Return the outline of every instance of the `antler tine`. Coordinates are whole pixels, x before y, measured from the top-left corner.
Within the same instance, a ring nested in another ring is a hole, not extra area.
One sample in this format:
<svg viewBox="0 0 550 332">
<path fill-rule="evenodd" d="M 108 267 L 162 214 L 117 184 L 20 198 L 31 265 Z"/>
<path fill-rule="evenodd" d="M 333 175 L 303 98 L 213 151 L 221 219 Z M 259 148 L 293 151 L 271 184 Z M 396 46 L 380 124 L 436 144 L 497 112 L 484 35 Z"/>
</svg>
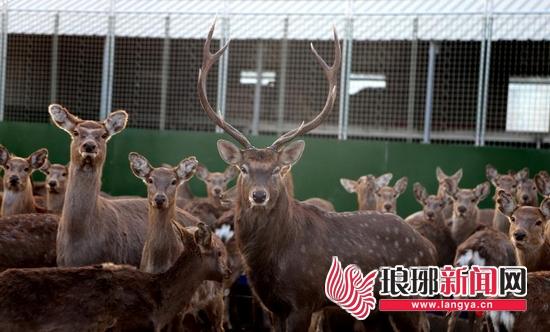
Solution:
<svg viewBox="0 0 550 332">
<path fill-rule="evenodd" d="M 223 120 L 212 107 L 208 101 L 206 83 L 208 73 L 212 66 L 221 56 L 225 51 L 229 45 L 229 41 L 219 50 L 214 53 L 210 53 L 210 46 L 216 22 L 215 20 L 210 28 L 203 50 L 203 60 L 202 65 L 199 71 L 197 86 L 200 104 L 207 115 L 213 122 L 231 136 L 244 147 L 248 149 L 253 147 L 247 138 L 239 131 L 231 125 Z"/>
<path fill-rule="evenodd" d="M 341 62 L 341 51 L 338 37 L 335 26 L 333 27 L 334 41 L 334 61 L 332 66 L 329 66 L 318 53 L 313 44 L 310 44 L 311 49 L 317 61 L 321 67 L 329 84 L 329 90 L 325 104 L 321 112 L 312 120 L 304 125 L 303 121 L 299 127 L 288 132 L 280 136 L 270 147 L 271 148 L 277 150 L 283 145 L 294 139 L 296 137 L 304 134 L 312 130 L 320 125 L 328 115 L 332 109 L 336 98 L 337 75 Z"/>
</svg>

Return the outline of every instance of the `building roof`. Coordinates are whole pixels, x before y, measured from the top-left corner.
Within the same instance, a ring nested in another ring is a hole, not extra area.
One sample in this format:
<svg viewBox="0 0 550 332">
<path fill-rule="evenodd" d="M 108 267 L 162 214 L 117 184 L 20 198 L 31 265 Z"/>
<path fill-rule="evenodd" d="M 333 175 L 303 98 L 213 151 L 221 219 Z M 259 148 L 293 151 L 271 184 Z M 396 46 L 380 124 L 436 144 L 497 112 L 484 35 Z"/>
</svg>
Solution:
<svg viewBox="0 0 550 332">
<path fill-rule="evenodd" d="M 286 34 L 289 39 L 331 39 L 330 25 L 335 23 L 342 36 L 346 30 L 346 21 L 353 16 L 353 38 L 359 40 L 409 40 L 414 37 L 427 40 L 480 40 L 484 32 L 484 17 L 488 12 L 492 18 L 493 29 L 492 40 L 550 40 L 550 0 L 490 0 L 486 1 L 472 0 L 411 0 L 329 1 L 325 0 L 299 1 L 221 0 L 214 1 L 144 0 L 8 0 L 8 33 L 53 34 L 56 18 L 59 14 L 58 33 L 69 35 L 104 35 L 108 33 L 108 15 L 113 12 L 116 16 L 115 31 L 116 36 L 141 37 L 164 37 L 166 33 L 166 23 L 169 16 L 169 35 L 173 38 L 204 38 L 206 30 L 214 17 L 229 17 L 231 39 L 281 39 L 285 34 L 285 21 L 289 25 Z M 418 29 L 413 34 L 415 23 Z"/>
</svg>

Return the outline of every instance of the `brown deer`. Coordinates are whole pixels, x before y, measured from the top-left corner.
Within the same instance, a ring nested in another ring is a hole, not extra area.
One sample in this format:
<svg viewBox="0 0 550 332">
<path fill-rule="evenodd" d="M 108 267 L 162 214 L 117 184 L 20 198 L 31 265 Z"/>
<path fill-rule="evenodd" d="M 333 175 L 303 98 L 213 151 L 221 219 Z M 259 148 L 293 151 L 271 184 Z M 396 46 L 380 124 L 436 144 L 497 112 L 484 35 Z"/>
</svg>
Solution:
<svg viewBox="0 0 550 332">
<path fill-rule="evenodd" d="M 523 298 L 527 300 L 527 310 L 523 312 L 519 311 L 515 312 L 507 311 L 493 311 L 487 312 L 486 316 L 489 316 L 495 331 L 515 331 L 519 332 L 532 330 L 541 331 L 548 331 L 550 328 L 550 307 L 548 304 L 550 300 L 549 296 L 550 292 L 550 271 L 541 271 L 537 272 L 531 272 L 527 274 L 527 294 Z M 512 295 L 508 295 L 508 298 L 517 298 Z"/>
<path fill-rule="evenodd" d="M 495 188 L 495 195 L 493 198 L 495 201 L 495 210 L 493 222 L 493 227 L 507 234 L 509 229 L 509 223 L 505 215 L 502 214 L 496 207 L 496 194 L 499 190 L 503 190 L 515 196 L 517 192 L 517 187 L 518 183 L 517 179 L 516 174 L 510 171 L 506 174 L 499 174 L 496 168 L 489 164 L 486 167 L 486 174 L 487 178 L 492 184 Z M 524 169 L 519 173 L 523 172 L 528 174 L 528 169 Z"/>
<path fill-rule="evenodd" d="M 200 104 L 209 118 L 242 145 L 243 150 L 227 140 L 219 140 L 217 146 L 223 161 L 241 170 L 237 182 L 237 200 L 235 210 L 235 236 L 246 267 L 247 276 L 254 292 L 271 313 L 276 331 L 305 331 L 309 328 L 312 313 L 330 304 L 324 293 L 324 281 L 330 266 L 331 256 L 337 256 L 344 262 L 357 264 L 366 272 L 384 265 L 426 265 L 435 264 L 435 249 L 431 244 L 396 215 L 376 212 L 330 213 L 291 198 L 284 185 L 286 172 L 300 159 L 305 146 L 304 141 L 291 141 L 320 125 L 332 109 L 336 96 L 337 77 L 341 56 L 339 41 L 334 30 L 335 57 L 333 66 L 328 66 L 312 46 L 312 50 L 329 83 L 328 96 L 323 110 L 312 120 L 282 135 L 268 148 L 257 148 L 240 132 L 221 118 L 208 102 L 206 90 L 208 73 L 212 66 L 227 48 L 227 44 L 215 53 L 210 53 L 210 45 L 214 29 L 213 23 L 204 46 L 202 66 L 198 78 L 198 91 Z M 413 330 L 418 329 L 425 316 L 407 313 L 392 313 L 393 321 L 398 328 Z"/>
<path fill-rule="evenodd" d="M 49 212 L 61 215 L 64 202 L 68 177 L 68 168 L 66 165 L 58 164 L 52 164 L 47 159 L 39 170 L 46 175 L 45 184 L 47 190 L 46 195 L 46 208 Z"/>
<path fill-rule="evenodd" d="M 452 206 L 452 199 L 448 196 L 446 188 L 447 186 L 451 186 L 451 191 L 454 191 L 454 188 L 457 188 L 463 175 L 462 169 L 457 170 L 453 175 L 446 175 L 440 167 L 436 167 L 436 176 L 438 183 L 438 187 L 437 196 L 447 198 L 447 202 L 446 206 L 443 211 L 443 215 L 445 220 L 449 220 L 452 216 L 453 207 Z"/>
<path fill-rule="evenodd" d="M 529 171 L 526 167 L 523 170 L 515 174 L 515 177 L 517 181 L 516 198 L 519 205 L 524 206 L 538 206 L 539 204 L 538 202 L 537 187 L 534 179 L 529 178 Z"/>
<path fill-rule="evenodd" d="M 392 213 L 397 214 L 397 198 L 402 194 L 403 194 L 407 187 L 408 181 L 408 177 L 401 177 L 393 186 L 384 186 L 380 187 L 375 191 L 376 197 L 376 210 L 382 212 Z"/>
<path fill-rule="evenodd" d="M 550 196 L 550 176 L 547 171 L 540 171 L 535 177 L 534 179 L 537 189 L 538 192 L 541 196 L 546 197 Z"/>
<path fill-rule="evenodd" d="M 190 179 L 198 166 L 197 160 L 193 157 L 186 158 L 173 168 L 162 167 L 154 168 L 146 158 L 132 151 L 129 156 L 130 167 L 135 176 L 143 180 L 147 187 L 149 206 L 149 228 L 143 251 L 140 267 L 143 271 L 151 273 L 161 273 L 167 271 L 174 263 L 185 247 L 180 235 L 182 226 L 175 221 L 176 209 L 176 192 L 178 185 Z M 203 310 L 212 324 L 213 330 L 223 331 L 223 290 L 221 285 L 212 281 L 203 282 L 193 297 L 189 310 L 194 315 L 198 315 L 198 311 Z M 224 244 L 214 236 L 215 243 L 223 248 Z"/>
<path fill-rule="evenodd" d="M 56 237 L 59 219 L 58 215 L 50 214 L 24 213 L 0 218 L 0 271 L 11 268 L 51 267 L 56 265 Z"/>
<path fill-rule="evenodd" d="M 31 180 L 32 173 L 40 168 L 44 163 L 47 158 L 48 152 L 46 149 L 39 149 L 26 158 L 23 158 L 12 155 L 3 145 L 0 145 L 0 168 L 4 169 L 3 185 L 4 189 L 2 203 L 0 210 L 0 216 L 9 216 L 17 214 L 45 212 L 37 208 L 33 195 L 33 188 Z"/>
<path fill-rule="evenodd" d="M 64 204 L 61 216 L 57 239 L 57 266 L 80 266 L 106 262 L 111 262 L 139 266 L 143 246 L 147 231 L 148 204 L 146 199 L 138 198 L 116 199 L 105 198 L 100 195 L 101 179 L 107 151 L 107 143 L 113 135 L 121 132 L 126 126 L 128 114 L 124 111 L 112 112 L 104 121 L 81 120 L 60 105 L 52 104 L 49 108 L 49 113 L 54 124 L 71 135 L 69 174 Z M 178 222 L 188 225 L 195 225 L 199 221 L 187 212 L 177 210 Z"/>
<path fill-rule="evenodd" d="M 199 224 L 198 228 L 188 230 L 182 227 L 180 235 L 184 244 L 183 252 L 171 268 L 165 272 L 158 274 L 145 273 L 129 266 L 106 264 L 86 267 L 70 268 L 11 269 L 0 274 L 0 331 L 103 331 L 118 324 L 140 320 L 146 320 L 157 332 L 166 326 L 176 314 L 188 305 L 193 294 L 203 280 L 212 280 L 220 282 L 229 272 L 225 264 L 225 252 L 223 248 L 212 244 L 212 234 L 204 224 Z"/>
<path fill-rule="evenodd" d="M 191 213 L 212 227 L 218 219 L 227 209 L 222 206 L 220 196 L 226 191 L 228 183 L 236 177 L 238 171 L 233 167 L 227 167 L 224 172 L 210 172 L 204 165 L 199 164 L 197 168 L 196 177 L 205 183 L 207 188 L 207 198 L 196 198 L 188 202 L 183 208 Z"/>
<path fill-rule="evenodd" d="M 422 215 L 414 214 L 404 220 L 422 235 L 432 242 L 436 249 L 438 256 L 438 266 L 442 266 L 448 264 L 452 264 L 456 249 L 456 245 L 451 235 L 450 231 L 445 222 L 443 212 L 447 204 L 447 198 L 436 195 L 428 195 L 426 188 L 419 183 L 415 183 L 413 187 L 413 191 L 415 198 L 422 207 Z"/>
<path fill-rule="evenodd" d="M 519 206 L 515 201 L 513 196 L 503 190 L 497 191 L 497 207 L 502 214 L 506 216 L 510 224 L 509 236 L 515 248 L 519 263 L 527 267 L 528 271 L 550 270 L 550 241 L 548 232 L 546 230 L 548 222 L 550 218 L 550 198 L 545 198 L 539 207 L 523 206 Z"/>
<path fill-rule="evenodd" d="M 370 174 L 359 177 L 358 180 L 352 180 L 341 177 L 340 182 L 344 189 L 350 193 L 356 193 L 358 202 L 358 210 L 376 210 L 377 204 L 376 196 L 375 192 L 380 188 L 388 185 L 393 175 L 390 172 L 377 177 Z"/>
<path fill-rule="evenodd" d="M 457 187 L 452 188 L 451 183 L 447 187 L 448 193 L 451 197 L 453 202 L 453 214 L 451 218 L 452 222 L 451 227 L 451 234 L 457 245 L 458 245 L 464 241 L 472 234 L 473 234 L 479 225 L 489 225 L 491 221 L 485 220 L 481 220 L 478 206 L 477 205 L 487 197 L 490 191 L 490 185 L 488 182 L 484 182 L 473 189 L 461 189 Z"/>
</svg>

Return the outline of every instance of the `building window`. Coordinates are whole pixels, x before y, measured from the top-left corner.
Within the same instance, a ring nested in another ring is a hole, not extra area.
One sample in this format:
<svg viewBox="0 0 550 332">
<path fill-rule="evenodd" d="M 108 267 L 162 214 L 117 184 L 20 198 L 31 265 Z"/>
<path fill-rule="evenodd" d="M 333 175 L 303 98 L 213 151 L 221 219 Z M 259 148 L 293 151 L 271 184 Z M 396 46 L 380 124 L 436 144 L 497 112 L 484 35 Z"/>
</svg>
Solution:
<svg viewBox="0 0 550 332">
<path fill-rule="evenodd" d="M 385 75 L 381 74 L 350 73 L 349 94 L 352 95 L 356 94 L 365 89 L 382 89 L 386 88 L 386 80 Z"/>
<path fill-rule="evenodd" d="M 256 85 L 258 78 L 258 73 L 255 71 L 241 71 L 240 76 L 240 84 L 247 85 Z M 261 86 L 274 86 L 276 79 L 276 73 L 273 71 L 263 71 L 261 74 Z"/>
<path fill-rule="evenodd" d="M 544 133 L 549 131 L 550 119 L 550 77 L 511 77 L 508 86 L 508 94 L 506 124 L 506 131 L 519 132 L 523 132 Z"/>
</svg>

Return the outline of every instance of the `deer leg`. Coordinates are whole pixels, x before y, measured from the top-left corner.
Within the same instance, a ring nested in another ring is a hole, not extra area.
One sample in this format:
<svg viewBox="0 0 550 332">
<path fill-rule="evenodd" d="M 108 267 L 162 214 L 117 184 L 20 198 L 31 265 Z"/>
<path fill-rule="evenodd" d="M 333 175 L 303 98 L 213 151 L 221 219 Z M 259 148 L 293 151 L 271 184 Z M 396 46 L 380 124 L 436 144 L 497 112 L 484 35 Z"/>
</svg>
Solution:
<svg viewBox="0 0 550 332">
<path fill-rule="evenodd" d="M 454 311 L 450 313 L 448 320 L 448 325 L 447 323 L 448 329 L 447 327 L 447 332 L 451 332 L 455 330 L 456 323 L 458 318 L 460 314 L 460 311 Z"/>
<path fill-rule="evenodd" d="M 297 332 L 308 331 L 310 325 L 312 313 L 308 311 L 292 311 L 289 315 L 287 319 L 287 330 L 290 332 L 296 331 Z"/>
</svg>

